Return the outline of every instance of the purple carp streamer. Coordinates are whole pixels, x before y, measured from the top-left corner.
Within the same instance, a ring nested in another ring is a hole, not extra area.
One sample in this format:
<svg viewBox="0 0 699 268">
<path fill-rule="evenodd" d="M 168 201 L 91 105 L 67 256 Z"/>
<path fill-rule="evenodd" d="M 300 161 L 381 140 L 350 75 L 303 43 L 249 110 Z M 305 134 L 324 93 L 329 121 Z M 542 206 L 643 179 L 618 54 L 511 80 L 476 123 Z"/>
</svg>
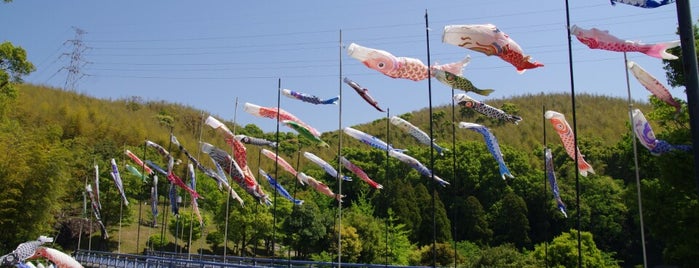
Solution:
<svg viewBox="0 0 699 268">
<path fill-rule="evenodd" d="M 653 44 L 646 44 L 636 41 L 623 40 L 615 36 L 611 35 L 608 31 L 604 31 L 596 28 L 589 29 L 589 30 L 573 25 L 570 30 L 570 34 L 574 35 L 580 42 L 592 49 L 597 49 L 620 52 L 639 52 L 655 58 L 670 60 L 678 59 L 676 55 L 669 54 L 666 50 L 681 45 L 679 40 L 669 42 Z"/>
<path fill-rule="evenodd" d="M 385 151 L 394 151 L 392 150 L 402 152 L 407 150 L 402 149 L 395 149 L 390 145 L 383 141 L 375 137 L 363 132 L 350 127 L 345 127 L 343 130 L 346 134 L 358 140 L 363 143 L 375 148 Z"/>
<path fill-rule="evenodd" d="M 442 83 L 452 88 L 475 93 L 483 96 L 487 96 L 494 92 L 494 89 L 483 89 L 475 87 L 471 81 L 464 77 L 442 70 L 435 70 L 434 73 L 435 78 Z"/>
<path fill-rule="evenodd" d="M 129 206 L 129 203 L 126 197 L 123 186 L 123 183 L 118 170 L 118 167 L 114 158 L 112 158 L 111 161 L 111 166 L 112 170 L 110 173 L 114 181 L 117 188 L 120 193 L 125 205 Z"/>
<path fill-rule="evenodd" d="M 342 202 L 342 198 L 346 196 L 345 195 L 335 194 L 328 186 L 312 177 L 307 175 L 303 172 L 299 172 L 298 175 L 304 182 L 320 193 L 321 193 L 327 196 L 335 199 L 340 202 Z"/>
<path fill-rule="evenodd" d="M 394 78 L 402 78 L 417 81 L 423 80 L 428 78 L 428 67 L 420 59 L 405 57 L 397 57 L 387 51 L 370 48 L 351 43 L 347 48 L 348 55 L 360 61 L 367 67 L 378 71 L 387 76 Z M 470 61 L 468 57 L 461 61 L 442 65 L 433 65 L 430 69 L 444 70 L 456 74 L 460 75 L 464 66 Z"/>
<path fill-rule="evenodd" d="M 692 150 L 692 145 L 674 145 L 667 142 L 663 140 L 656 139 L 655 135 L 650 125 L 643 114 L 639 109 L 634 109 L 632 113 L 633 125 L 634 132 L 636 136 L 642 145 L 648 149 L 652 154 L 658 156 L 669 152 L 675 150 L 683 151 L 688 152 Z"/>
<path fill-rule="evenodd" d="M 319 104 L 337 104 L 338 100 L 339 100 L 339 96 L 323 100 L 316 96 L 287 89 L 282 89 L 281 91 L 282 95 L 286 96 L 293 99 L 301 100 L 301 101 L 309 103 L 318 105 Z"/>
<path fill-rule="evenodd" d="M 97 222 L 100 227 L 103 239 L 108 239 L 109 237 L 108 233 L 106 229 L 106 228 L 101 220 L 101 215 L 100 208 L 98 207 L 98 203 L 95 200 L 95 196 L 92 190 L 92 188 L 90 184 L 86 185 L 86 190 L 91 201 L 91 204 L 92 210 Z"/>
<path fill-rule="evenodd" d="M 367 183 L 372 187 L 376 189 L 382 189 L 383 187 L 382 185 L 377 183 L 370 178 L 363 170 L 354 164 L 352 163 L 343 156 L 341 156 L 340 159 L 341 164 L 346 168 L 351 171 L 355 174 L 361 179 Z"/>
<path fill-rule="evenodd" d="M 465 94 L 457 94 L 453 96 L 456 103 L 460 105 L 471 109 L 486 116 L 494 119 L 503 120 L 517 125 L 522 119 L 520 116 L 511 115 L 507 113 L 500 109 L 491 106 L 482 102 L 476 100 L 472 98 Z"/>
<path fill-rule="evenodd" d="M 545 162 L 546 174 L 550 185 L 552 190 L 552 192 L 558 208 L 567 219 L 566 207 L 560 196 L 559 188 L 557 183 L 555 174 L 554 169 L 551 150 L 549 148 L 545 148 Z"/>
<path fill-rule="evenodd" d="M 459 122 L 459 128 L 469 129 L 479 133 L 484 137 L 487 147 L 490 152 L 498 163 L 499 171 L 502 178 L 504 180 L 507 178 L 515 178 L 510 172 L 506 165 L 500 148 L 497 139 L 487 127 L 478 124 L 465 122 Z"/>
<path fill-rule="evenodd" d="M 546 119 L 549 119 L 560 138 L 567 153 L 571 158 L 571 159 L 575 160 L 575 150 L 576 152 L 575 143 L 575 134 L 572 129 L 569 125 L 565 118 L 563 114 L 550 110 L 546 111 L 544 115 Z M 584 157 L 578 148 L 577 153 L 578 165 L 578 169 L 579 173 L 583 176 L 587 176 L 588 172 L 590 173 L 594 173 L 592 166 L 585 161 Z"/>
<path fill-rule="evenodd" d="M 520 74 L 524 72 L 528 69 L 532 69 L 544 66 L 542 63 L 531 61 L 531 56 L 524 54 L 520 46 L 506 34 L 500 30 L 493 24 L 482 24 L 478 25 L 449 25 L 445 26 L 443 31 L 442 42 L 480 52 L 490 56 L 494 55 L 513 65 Z M 457 75 L 462 74 L 451 72 Z"/>
<path fill-rule="evenodd" d="M 676 108 L 676 113 L 680 112 L 682 107 L 680 103 L 675 100 L 667 88 L 660 83 L 656 78 L 651 75 L 646 71 L 641 66 L 636 63 L 632 61 L 628 61 L 627 64 L 628 69 L 632 71 L 633 74 L 640 83 L 650 92 L 659 99 L 668 104 Z"/>
<path fill-rule="evenodd" d="M 8 254 L 0 257 L 0 266 L 4 267 L 8 267 L 17 265 L 18 267 L 22 264 L 29 258 L 33 256 L 35 252 L 39 247 L 45 243 L 49 243 L 54 241 L 54 238 L 48 237 L 41 235 L 37 240 L 24 242 L 18 245 L 15 250 Z"/>
<path fill-rule="evenodd" d="M 249 144 L 260 146 L 268 146 L 273 148 L 277 148 L 277 143 L 261 138 L 251 137 L 246 135 L 240 134 L 234 136 L 236 140 L 237 140 L 244 143 Z"/>
<path fill-rule="evenodd" d="M 320 167 L 328 174 L 334 178 L 338 178 L 338 171 L 334 169 L 331 165 L 319 157 L 309 152 L 304 152 L 303 155 L 312 162 Z M 346 181 L 352 181 L 351 177 L 349 177 L 344 175 L 343 174 L 342 179 Z"/>
<path fill-rule="evenodd" d="M 610 0 L 612 5 L 614 5 L 617 3 L 621 3 L 625 4 L 639 7 L 644 8 L 654 8 L 670 4 L 675 2 L 675 0 L 622 0 Z"/>
<path fill-rule="evenodd" d="M 202 143 L 201 148 L 202 152 L 208 154 L 212 160 L 223 170 L 230 175 L 233 180 L 249 194 L 263 204 L 271 205 L 271 200 L 267 194 L 262 191 L 261 187 L 254 178 L 245 174 L 245 172 L 231 156 L 226 152 L 207 143 Z"/>
<path fill-rule="evenodd" d="M 296 177 L 298 172 L 284 159 L 280 156 L 279 156 L 275 153 L 266 149 L 261 149 L 261 153 L 271 160 L 275 161 L 285 170 Z M 299 182 L 303 185 L 305 184 L 299 178 Z"/>
<path fill-rule="evenodd" d="M 282 120 L 281 123 L 290 128 L 294 129 L 301 136 L 310 140 L 320 147 L 324 147 L 326 148 L 330 146 L 320 138 L 319 136 L 315 136 L 310 129 L 303 125 L 291 120 Z"/>
<path fill-rule="evenodd" d="M 366 88 L 361 87 L 359 84 L 353 81 L 346 77 L 342 80 L 354 89 L 365 101 L 371 105 L 377 110 L 381 112 L 386 112 L 381 108 L 380 108 L 377 101 L 370 95 L 369 94 L 369 90 Z"/>
<path fill-rule="evenodd" d="M 416 159 L 408 155 L 401 152 L 394 150 L 388 152 L 389 156 L 393 157 L 406 164 L 419 172 L 422 175 L 429 178 L 434 178 L 434 180 L 442 186 L 445 187 L 450 183 L 433 174 L 431 170 L 426 167 L 426 166 Z"/>
<path fill-rule="evenodd" d="M 191 203 L 192 209 L 198 220 L 200 224 L 200 227 L 204 225 L 202 216 L 200 212 L 197 200 L 197 198 L 192 197 L 191 199 Z M 196 191 L 196 177 L 193 163 L 189 163 L 188 166 L 188 173 L 190 177 L 190 188 L 191 188 Z"/>
<path fill-rule="evenodd" d="M 272 187 L 282 196 L 296 205 L 302 205 L 304 201 L 293 198 L 291 194 L 280 184 L 272 177 L 263 170 L 259 168 L 259 174 L 267 179 L 267 180 Z"/>
<path fill-rule="evenodd" d="M 436 144 L 433 139 L 430 138 L 428 134 L 423 131 L 409 122 L 397 116 L 393 116 L 389 119 L 392 124 L 405 131 L 412 136 L 419 142 L 425 145 L 431 146 L 437 151 L 439 155 L 443 156 L 446 149 Z"/>
</svg>

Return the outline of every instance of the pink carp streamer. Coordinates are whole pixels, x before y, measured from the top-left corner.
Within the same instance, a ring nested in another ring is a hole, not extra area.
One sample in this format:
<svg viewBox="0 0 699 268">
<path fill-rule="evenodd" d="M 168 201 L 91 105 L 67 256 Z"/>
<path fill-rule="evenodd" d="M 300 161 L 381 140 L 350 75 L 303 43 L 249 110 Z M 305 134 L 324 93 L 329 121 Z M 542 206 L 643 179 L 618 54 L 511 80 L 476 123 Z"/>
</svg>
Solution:
<svg viewBox="0 0 699 268">
<path fill-rule="evenodd" d="M 345 195 L 335 194 L 328 186 L 312 177 L 307 175 L 303 172 L 299 172 L 298 174 L 299 178 L 303 180 L 305 183 L 309 185 L 317 191 L 327 196 L 335 199 L 340 202 L 342 202 L 342 198 L 346 196 Z"/>
<path fill-rule="evenodd" d="M 445 43 L 465 48 L 483 53 L 488 56 L 496 56 L 513 65 L 520 74 L 524 72 L 528 69 L 532 69 L 544 66 L 542 63 L 531 61 L 531 56 L 524 54 L 522 48 L 506 34 L 500 30 L 493 24 L 474 24 L 472 25 L 448 25 L 444 27 L 442 41 Z M 459 76 L 460 74 L 453 73 Z"/>
<path fill-rule="evenodd" d="M 261 152 L 263 155 L 274 161 L 275 161 L 285 170 L 296 177 L 297 177 L 297 171 L 283 158 L 275 153 L 271 151 L 266 149 L 262 149 Z M 299 182 L 303 185 L 305 184 L 299 178 Z"/>
<path fill-rule="evenodd" d="M 394 78 L 401 78 L 416 81 L 424 80 L 428 78 L 428 66 L 424 64 L 421 60 L 415 58 L 403 57 L 397 57 L 387 51 L 371 48 L 361 46 L 351 42 L 347 49 L 348 55 L 360 61 L 369 68 L 378 71 L 387 76 Z M 444 70 L 454 74 L 461 75 L 463 67 L 470 61 L 468 57 L 463 60 L 457 62 L 441 65 L 430 66 L 432 70 Z"/>
<path fill-rule="evenodd" d="M 565 149 L 568 155 L 573 159 L 575 159 L 575 144 L 574 140 L 575 138 L 575 134 L 572 129 L 569 125 L 565 118 L 563 114 L 550 110 L 545 112 L 545 118 L 550 120 L 554 128 L 559 135 L 561 139 Z M 579 149 L 577 150 L 578 168 L 579 171 L 582 176 L 587 176 L 588 172 L 594 174 L 594 171 L 591 165 L 586 162 L 584 158 Z"/>
<path fill-rule="evenodd" d="M 655 58 L 670 60 L 678 59 L 676 55 L 669 54 L 666 50 L 681 45 L 679 40 L 669 42 L 653 44 L 646 44 L 636 41 L 623 40 L 610 34 L 606 31 L 595 28 L 589 29 L 590 30 L 581 28 L 576 25 L 572 25 L 570 31 L 570 33 L 576 37 L 580 42 L 592 49 L 597 49 L 620 52 L 639 52 Z"/>
<path fill-rule="evenodd" d="M 38 247 L 35 252 L 31 259 L 44 257 L 56 265 L 56 267 L 65 268 L 84 268 L 81 264 L 69 255 L 55 249 L 46 247 Z"/>
<path fill-rule="evenodd" d="M 316 129 L 305 123 L 298 118 L 292 114 L 282 109 L 278 109 L 275 107 L 264 107 L 250 103 L 244 103 L 244 111 L 252 115 L 260 117 L 264 117 L 276 120 L 278 115 L 280 121 L 288 120 L 293 121 L 307 128 L 315 137 L 320 137 L 320 132 L 316 130 Z"/>
<path fill-rule="evenodd" d="M 641 66 L 636 63 L 632 61 L 628 61 L 627 64 L 628 69 L 632 71 L 633 74 L 642 85 L 655 96 L 659 99 L 668 104 L 676 108 L 676 113 L 680 113 L 682 105 L 676 101 L 671 94 L 668 89 L 664 86 L 654 77 L 644 70 Z"/>
<path fill-rule="evenodd" d="M 340 161 L 344 167 L 351 171 L 355 174 L 361 179 L 367 183 L 372 187 L 376 189 L 382 189 L 383 187 L 382 185 L 377 183 L 370 178 L 361 168 L 352 163 L 343 156 L 340 156 Z"/>
<path fill-rule="evenodd" d="M 149 175 L 153 173 L 153 170 L 149 167 L 137 156 L 129 150 L 125 150 L 125 154 L 135 163 L 140 167 L 144 169 L 145 173 Z"/>
</svg>

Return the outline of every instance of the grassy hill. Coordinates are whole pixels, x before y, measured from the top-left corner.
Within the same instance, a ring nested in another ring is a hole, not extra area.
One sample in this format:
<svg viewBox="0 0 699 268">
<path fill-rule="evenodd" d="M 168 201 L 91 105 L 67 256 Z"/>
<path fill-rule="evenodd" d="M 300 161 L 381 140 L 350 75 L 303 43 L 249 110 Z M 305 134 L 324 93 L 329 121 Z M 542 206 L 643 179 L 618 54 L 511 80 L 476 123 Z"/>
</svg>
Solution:
<svg viewBox="0 0 699 268">
<path fill-rule="evenodd" d="M 19 96 L 5 118 L 17 121 L 22 129 L 48 129 L 69 149 L 70 159 L 66 161 L 71 178 L 81 178 L 67 181 L 65 187 L 69 197 L 64 198 L 62 218 L 52 219 L 53 224 L 77 223 L 82 205 L 83 178 L 91 176 L 93 163 L 111 158 L 123 158 L 123 149 L 140 150 L 144 140 L 151 140 L 162 145 L 169 145 L 169 132 L 175 133 L 179 141 L 192 152 L 197 152 L 196 145 L 200 139 L 223 148 L 227 147 L 219 135 L 208 127 L 202 128 L 203 117 L 209 113 L 185 105 L 165 102 L 144 102 L 137 97 L 114 100 L 97 99 L 89 96 L 35 85 L 21 85 Z M 544 109 L 562 112 L 572 125 L 572 118 L 569 95 L 564 94 L 547 95 L 525 95 L 504 99 L 489 101 L 489 106 L 500 107 L 506 105 L 524 119 L 519 125 L 497 123 L 457 106 L 455 121 L 476 122 L 490 127 L 502 145 L 530 152 L 540 149 L 543 143 L 543 131 L 547 133 L 547 142 L 560 145 L 560 140 L 548 121 L 543 120 Z M 616 144 L 628 130 L 628 105 L 624 99 L 582 94 L 576 97 L 577 127 L 580 139 L 597 142 L 606 146 Z M 138 202 L 128 208 L 128 217 L 121 229 L 121 253 L 136 253 L 136 240 L 146 241 L 149 234 L 161 233 L 159 229 L 142 226 L 138 238 Z M 434 108 L 434 132 L 437 143 L 451 149 L 452 133 L 452 108 L 447 106 Z M 385 118 L 353 127 L 385 140 L 387 128 Z M 408 135 L 400 130 L 391 128 L 389 140 L 395 147 L 408 148 L 419 145 Z M 426 108 L 402 116 L 425 131 L 429 131 L 429 114 Z M 116 251 L 115 243 L 119 239 L 118 220 L 113 210 L 111 216 L 105 219 L 110 227 L 110 247 Z M 253 125 L 237 127 L 240 133 L 274 140 L 274 133 L 264 133 Z M 282 155 L 291 163 L 297 163 L 297 146 L 292 143 L 282 149 Z M 482 140 L 479 134 L 456 128 L 456 140 Z M 325 132 L 322 138 L 335 148 L 341 131 Z M 307 149 L 325 159 L 334 159 L 333 150 Z M 344 135 L 342 140 L 345 147 L 364 147 L 357 141 Z M 211 250 L 202 238 L 194 242 L 190 253 L 201 247 L 206 251 Z M 250 149 L 248 153 L 248 159 L 260 159 L 259 151 Z M 263 161 L 260 165 L 267 170 L 272 170 L 271 161 Z M 296 136 L 291 133 L 284 133 L 282 140 L 293 140 Z M 209 225 L 203 235 L 215 231 L 215 226 Z M 139 183 L 137 179 L 130 180 L 126 178 L 125 185 Z M 145 206 L 141 212 L 144 219 L 150 212 Z M 647 110 L 648 104 L 642 103 L 635 106 Z M 167 241 L 174 242 L 174 238 L 166 231 Z M 201 210 L 211 218 L 211 208 Z M 80 248 L 88 248 L 85 237 Z M 75 232 L 61 235 L 76 237 Z M 184 209 L 182 215 L 189 215 L 188 209 Z M 103 179 L 108 180 L 108 175 L 102 175 Z"/>
</svg>

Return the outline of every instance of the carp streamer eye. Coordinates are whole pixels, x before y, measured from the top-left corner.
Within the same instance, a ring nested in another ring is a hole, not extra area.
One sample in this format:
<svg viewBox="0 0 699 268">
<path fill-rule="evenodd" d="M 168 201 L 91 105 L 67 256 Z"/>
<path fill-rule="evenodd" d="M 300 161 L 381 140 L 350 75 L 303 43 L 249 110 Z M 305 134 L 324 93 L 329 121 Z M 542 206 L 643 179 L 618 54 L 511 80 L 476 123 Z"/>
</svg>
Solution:
<svg viewBox="0 0 699 268">
<path fill-rule="evenodd" d="M 385 63 L 381 62 L 377 64 L 377 67 L 382 68 L 386 67 L 385 66 Z"/>
</svg>

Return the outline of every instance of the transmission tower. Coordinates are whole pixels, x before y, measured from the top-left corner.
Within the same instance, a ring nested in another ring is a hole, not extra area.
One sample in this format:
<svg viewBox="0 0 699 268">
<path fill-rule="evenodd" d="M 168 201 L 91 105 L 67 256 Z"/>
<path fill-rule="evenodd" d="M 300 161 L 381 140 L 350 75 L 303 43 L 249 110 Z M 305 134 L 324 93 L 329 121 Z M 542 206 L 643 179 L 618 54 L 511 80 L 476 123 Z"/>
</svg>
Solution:
<svg viewBox="0 0 699 268">
<path fill-rule="evenodd" d="M 70 65 L 62 68 L 68 71 L 67 77 L 64 86 L 64 90 L 69 91 L 75 91 L 77 87 L 77 83 L 79 79 L 83 77 L 85 74 L 81 72 L 81 68 L 89 62 L 84 61 L 83 54 L 87 49 L 82 40 L 83 35 L 88 32 L 74 26 L 75 35 L 74 39 L 67 40 L 64 44 L 71 44 L 73 49 L 71 53 L 65 53 L 61 56 L 70 56 Z"/>
</svg>

